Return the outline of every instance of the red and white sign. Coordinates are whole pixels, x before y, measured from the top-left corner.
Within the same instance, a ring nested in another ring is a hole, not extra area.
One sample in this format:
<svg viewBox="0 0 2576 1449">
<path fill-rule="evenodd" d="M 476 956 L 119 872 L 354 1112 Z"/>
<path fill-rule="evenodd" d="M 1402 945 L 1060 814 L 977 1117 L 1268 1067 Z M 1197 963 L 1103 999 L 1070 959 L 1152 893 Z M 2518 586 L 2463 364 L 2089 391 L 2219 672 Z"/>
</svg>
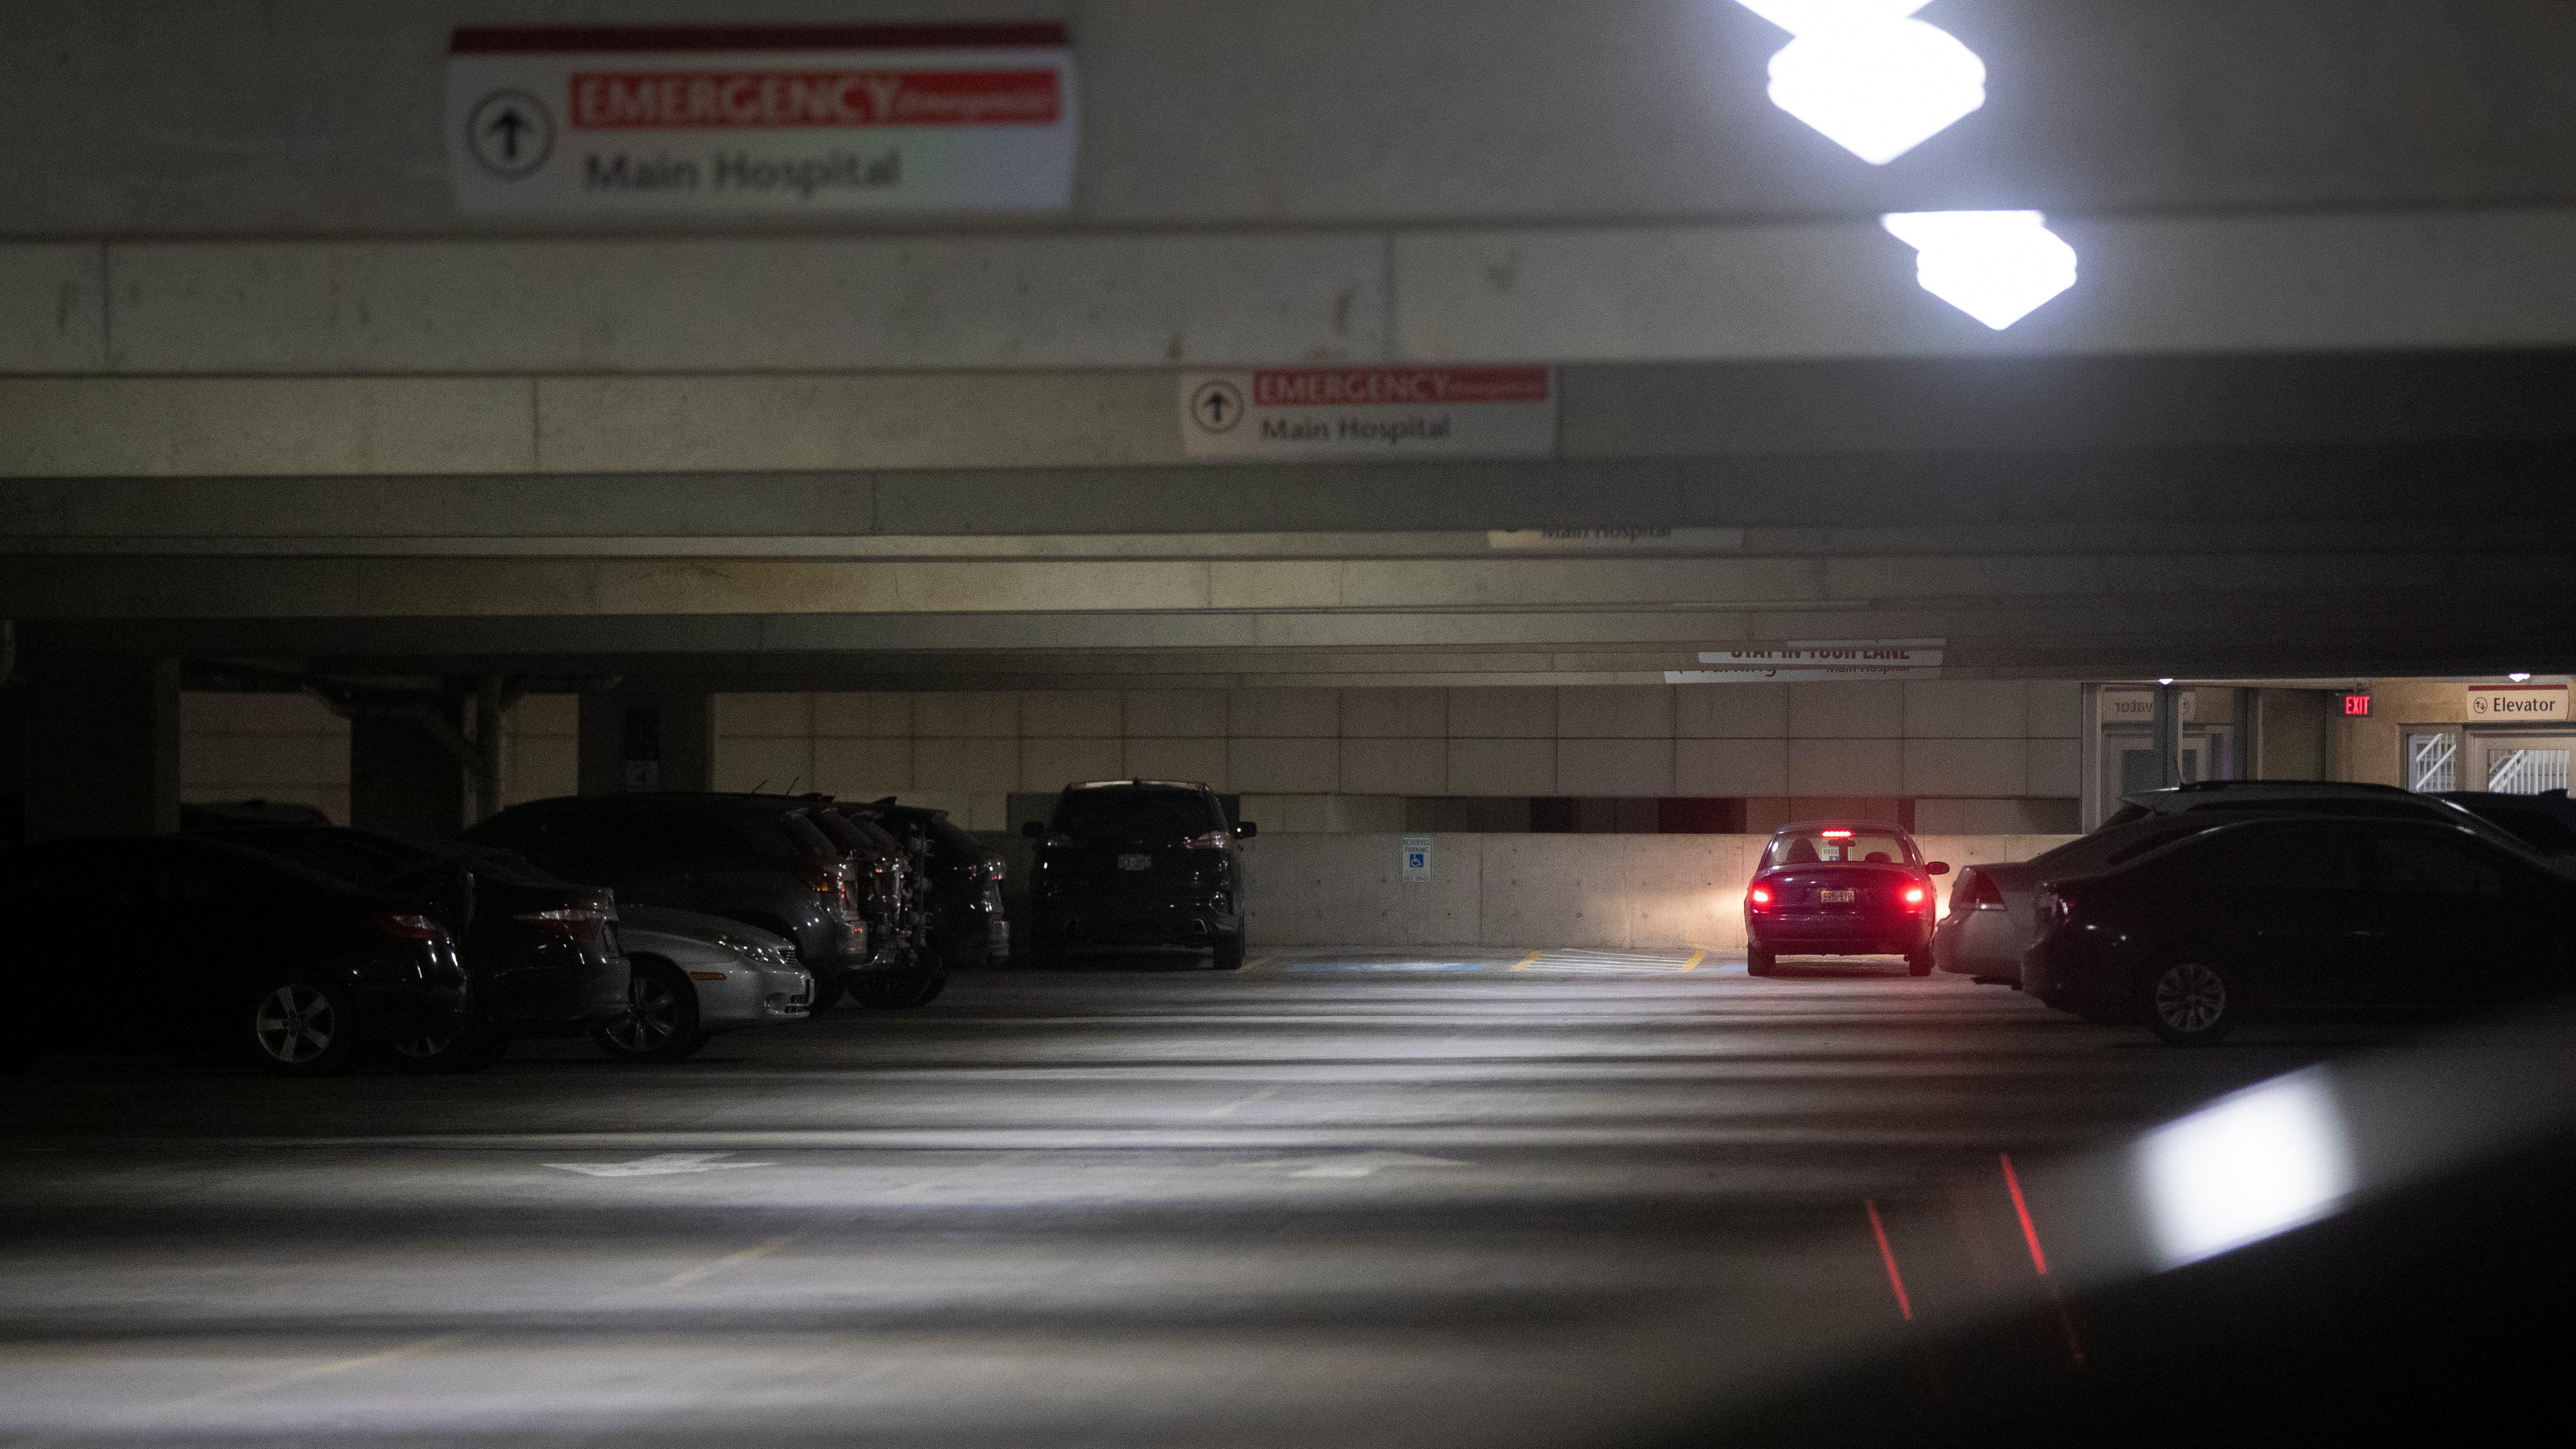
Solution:
<svg viewBox="0 0 2576 1449">
<path fill-rule="evenodd" d="M 1265 459 L 1547 455 L 1556 446 L 1557 396 L 1549 368 L 1523 366 L 1355 366 L 1282 368 L 1184 374 L 1179 383 L 1179 422 L 1185 454 L 1195 457 Z"/>
<path fill-rule="evenodd" d="M 476 213 L 599 213 L 1055 210 L 1070 202 L 1077 117 L 1074 74 L 1063 26 L 1036 23 L 800 26 L 648 26 L 465 28 L 453 33 L 446 83 L 447 148 L 459 209 Z"/>
<path fill-rule="evenodd" d="M 2564 685 L 2471 685 L 2466 687 L 2466 717 L 2470 724 L 2542 722 L 2563 722 L 2569 719 L 2569 688 Z"/>
</svg>

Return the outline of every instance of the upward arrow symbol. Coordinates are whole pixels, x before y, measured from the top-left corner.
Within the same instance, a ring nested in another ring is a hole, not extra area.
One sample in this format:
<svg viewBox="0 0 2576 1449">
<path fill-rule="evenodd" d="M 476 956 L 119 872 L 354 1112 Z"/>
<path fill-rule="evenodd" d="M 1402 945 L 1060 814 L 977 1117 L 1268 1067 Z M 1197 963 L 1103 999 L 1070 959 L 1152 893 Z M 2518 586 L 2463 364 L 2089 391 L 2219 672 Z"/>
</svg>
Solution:
<svg viewBox="0 0 2576 1449">
<path fill-rule="evenodd" d="M 534 129 L 534 125 L 513 108 L 505 110 L 491 121 L 486 128 L 489 132 L 499 135 L 505 160 L 516 161 L 520 136 Z"/>
</svg>

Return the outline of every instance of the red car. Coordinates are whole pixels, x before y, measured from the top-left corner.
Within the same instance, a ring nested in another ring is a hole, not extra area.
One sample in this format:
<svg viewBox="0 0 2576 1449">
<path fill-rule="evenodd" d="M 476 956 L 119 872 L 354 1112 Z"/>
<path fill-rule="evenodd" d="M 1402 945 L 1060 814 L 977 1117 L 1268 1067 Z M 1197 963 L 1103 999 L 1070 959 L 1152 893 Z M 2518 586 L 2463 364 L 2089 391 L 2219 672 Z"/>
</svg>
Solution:
<svg viewBox="0 0 2576 1449">
<path fill-rule="evenodd" d="M 1889 825 L 1828 821 L 1790 824 L 1776 831 L 1766 846 L 1745 899 L 1749 974 L 1771 975 L 1779 955 L 1903 955 L 1911 975 L 1928 976 L 1933 966 L 1931 945 L 1938 898 L 1932 877 L 1949 872 L 1946 862 L 1925 862 L 1909 833 Z"/>
</svg>

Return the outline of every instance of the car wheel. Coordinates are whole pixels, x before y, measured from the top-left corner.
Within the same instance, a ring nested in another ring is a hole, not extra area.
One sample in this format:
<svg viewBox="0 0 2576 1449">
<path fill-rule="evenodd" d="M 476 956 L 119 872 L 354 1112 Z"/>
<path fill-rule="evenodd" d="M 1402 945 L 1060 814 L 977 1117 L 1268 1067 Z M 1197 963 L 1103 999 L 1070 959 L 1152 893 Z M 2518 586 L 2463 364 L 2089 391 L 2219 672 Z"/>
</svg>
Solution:
<svg viewBox="0 0 2576 1449">
<path fill-rule="evenodd" d="M 2185 960 L 2162 965 L 2146 974 L 2142 1005 L 2148 1025 L 2166 1042 L 2178 1045 L 2201 1045 L 2221 1040 L 2233 1027 L 2237 1014 L 2237 996 L 2224 972 L 2203 962 Z"/>
<path fill-rule="evenodd" d="M 1240 971 L 1244 966 L 1247 948 L 1244 936 L 1238 933 L 1221 939 L 1215 947 L 1212 964 L 1214 969 L 1222 971 Z"/>
<path fill-rule="evenodd" d="M 1934 969 L 1934 959 L 1930 950 L 1926 948 L 1906 955 L 1905 959 L 1909 975 L 1916 977 L 1928 977 Z"/>
<path fill-rule="evenodd" d="M 455 1036 L 424 1036 L 389 1043 L 384 1054 L 386 1061 L 397 1073 L 422 1075 L 446 1075 L 479 1072 L 497 1063 L 508 1051 L 509 1039 L 490 1030 L 487 1024 L 478 1023 L 466 1032 Z"/>
<path fill-rule="evenodd" d="M 347 1072 L 360 1062 L 362 1027 L 351 994 L 337 985 L 300 978 L 273 980 L 250 995 L 239 1012 L 236 1041 L 251 1062 L 265 1071 L 285 1076 L 320 1076 Z"/>
<path fill-rule="evenodd" d="M 1774 951 L 1757 945 L 1748 947 L 1747 958 L 1747 971 L 1749 975 L 1766 977 L 1774 974 L 1777 957 Z"/>
<path fill-rule="evenodd" d="M 699 1031 L 699 1014 L 694 985 L 676 967 L 657 959 L 634 959 L 629 989 L 629 1006 L 626 1013 L 593 1031 L 593 1040 L 606 1055 L 617 1061 L 664 1063 L 680 1061 L 696 1051 L 703 1041 Z"/>
</svg>

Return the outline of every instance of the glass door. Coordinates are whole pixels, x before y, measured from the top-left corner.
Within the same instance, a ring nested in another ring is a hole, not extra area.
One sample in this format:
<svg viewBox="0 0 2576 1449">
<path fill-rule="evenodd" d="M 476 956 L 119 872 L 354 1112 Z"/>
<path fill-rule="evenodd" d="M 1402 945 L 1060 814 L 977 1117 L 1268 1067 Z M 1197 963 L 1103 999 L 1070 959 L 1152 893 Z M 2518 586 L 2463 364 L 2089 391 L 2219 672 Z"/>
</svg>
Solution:
<svg viewBox="0 0 2576 1449">
<path fill-rule="evenodd" d="M 2569 787 L 2571 755 L 2576 755 L 2576 735 L 2517 734 L 2472 736 L 2479 764 L 2476 788 L 2503 794 L 2533 794 L 2551 790 L 2564 791 Z"/>
</svg>

